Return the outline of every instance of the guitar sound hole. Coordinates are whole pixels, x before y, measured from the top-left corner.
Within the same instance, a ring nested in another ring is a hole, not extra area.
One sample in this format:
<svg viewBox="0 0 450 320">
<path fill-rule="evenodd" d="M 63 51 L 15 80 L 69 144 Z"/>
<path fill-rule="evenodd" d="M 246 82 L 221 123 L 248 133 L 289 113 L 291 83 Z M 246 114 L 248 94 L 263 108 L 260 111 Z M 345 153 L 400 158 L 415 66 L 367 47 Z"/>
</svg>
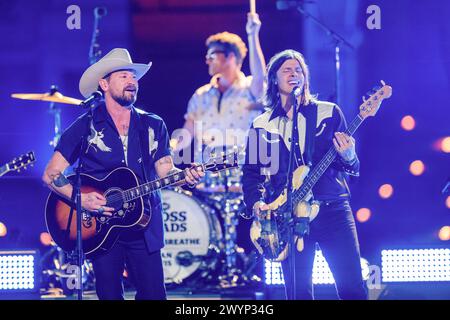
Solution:
<svg viewBox="0 0 450 320">
<path fill-rule="evenodd" d="M 113 188 L 104 193 L 105 198 L 106 196 L 107 202 L 106 206 L 115 208 L 115 215 L 116 215 L 121 211 L 124 205 L 124 203 L 121 189 Z"/>
</svg>

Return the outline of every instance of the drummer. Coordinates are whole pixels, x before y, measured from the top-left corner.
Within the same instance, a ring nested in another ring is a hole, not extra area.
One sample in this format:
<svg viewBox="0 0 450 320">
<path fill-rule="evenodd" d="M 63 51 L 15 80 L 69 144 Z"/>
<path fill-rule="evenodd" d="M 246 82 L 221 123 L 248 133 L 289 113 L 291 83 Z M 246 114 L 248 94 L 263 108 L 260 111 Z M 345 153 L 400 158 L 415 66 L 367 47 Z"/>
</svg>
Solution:
<svg viewBox="0 0 450 320">
<path fill-rule="evenodd" d="M 174 134 L 171 144 L 176 152 L 189 146 L 194 138 L 194 162 L 207 162 L 210 150 L 216 148 L 220 149 L 224 146 L 234 146 L 245 147 L 247 133 L 254 118 L 261 113 L 258 102 L 264 91 L 265 70 L 266 66 L 259 39 L 259 32 L 261 24 L 258 13 L 248 13 L 247 18 L 246 30 L 248 37 L 249 50 L 244 42 L 238 35 L 227 32 L 218 33 L 210 36 L 206 41 L 207 52 L 205 59 L 211 79 L 209 83 L 197 89 L 189 101 L 183 129 Z M 251 76 L 247 76 L 240 70 L 248 50 Z"/>
</svg>

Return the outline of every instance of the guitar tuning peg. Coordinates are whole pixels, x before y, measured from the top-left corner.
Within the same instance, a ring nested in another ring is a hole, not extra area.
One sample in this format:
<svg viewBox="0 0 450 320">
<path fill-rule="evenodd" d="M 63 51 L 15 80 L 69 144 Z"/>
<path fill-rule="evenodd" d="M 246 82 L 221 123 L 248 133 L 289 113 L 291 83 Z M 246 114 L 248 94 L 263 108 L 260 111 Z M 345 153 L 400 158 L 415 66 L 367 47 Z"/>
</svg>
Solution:
<svg viewBox="0 0 450 320">
<path fill-rule="evenodd" d="M 363 96 L 362 97 L 363 102 L 366 102 L 366 98 L 367 97 Z"/>
<path fill-rule="evenodd" d="M 380 81 L 383 87 L 384 86 L 386 85 L 384 81 L 383 80 Z"/>
</svg>

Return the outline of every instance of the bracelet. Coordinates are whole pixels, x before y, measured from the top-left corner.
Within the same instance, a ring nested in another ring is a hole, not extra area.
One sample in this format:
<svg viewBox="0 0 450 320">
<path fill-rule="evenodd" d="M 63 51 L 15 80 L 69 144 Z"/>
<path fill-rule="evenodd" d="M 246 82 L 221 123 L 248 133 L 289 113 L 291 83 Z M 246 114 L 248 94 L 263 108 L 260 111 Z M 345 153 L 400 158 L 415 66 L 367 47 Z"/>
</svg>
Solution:
<svg viewBox="0 0 450 320">
<path fill-rule="evenodd" d="M 62 187 L 70 183 L 70 182 L 61 172 L 59 175 L 52 180 L 52 184 L 57 187 Z"/>
</svg>

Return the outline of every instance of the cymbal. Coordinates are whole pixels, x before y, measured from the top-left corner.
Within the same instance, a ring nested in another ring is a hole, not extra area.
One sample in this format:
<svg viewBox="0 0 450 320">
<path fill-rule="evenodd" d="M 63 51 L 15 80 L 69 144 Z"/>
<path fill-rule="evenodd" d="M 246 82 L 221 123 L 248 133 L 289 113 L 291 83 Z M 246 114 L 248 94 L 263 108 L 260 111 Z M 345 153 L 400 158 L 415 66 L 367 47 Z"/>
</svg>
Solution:
<svg viewBox="0 0 450 320">
<path fill-rule="evenodd" d="M 81 100 L 64 96 L 60 93 L 56 92 L 52 94 L 48 93 L 40 94 L 12 94 L 11 97 L 21 99 L 27 100 L 46 101 L 60 103 L 76 105 L 78 105 L 83 101 Z"/>
</svg>

